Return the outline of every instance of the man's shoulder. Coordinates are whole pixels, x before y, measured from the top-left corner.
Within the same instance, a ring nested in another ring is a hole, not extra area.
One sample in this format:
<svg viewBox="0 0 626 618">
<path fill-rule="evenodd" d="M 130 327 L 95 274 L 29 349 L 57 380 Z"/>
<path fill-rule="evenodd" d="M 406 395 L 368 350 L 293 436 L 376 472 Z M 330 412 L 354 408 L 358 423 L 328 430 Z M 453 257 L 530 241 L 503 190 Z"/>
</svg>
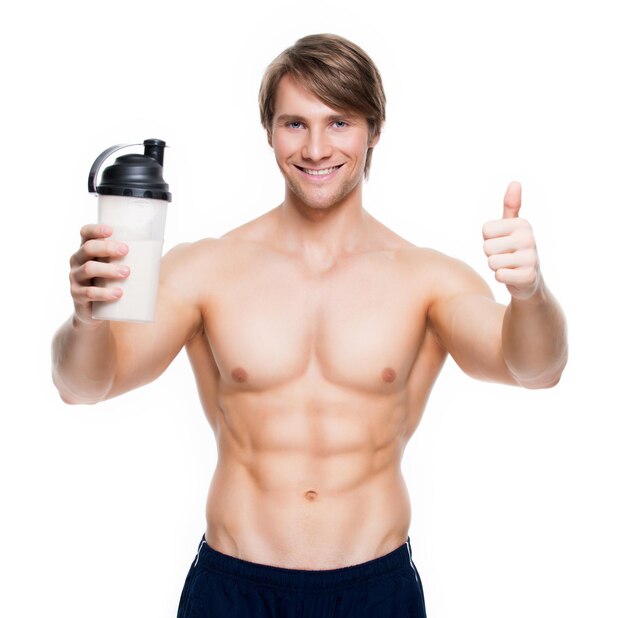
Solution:
<svg viewBox="0 0 626 618">
<path fill-rule="evenodd" d="M 404 249 L 401 253 L 411 273 L 420 274 L 419 280 L 421 285 L 426 285 L 431 294 L 433 300 L 468 293 L 477 293 L 483 295 L 491 295 L 490 288 L 486 282 L 472 267 L 462 260 L 432 248 L 413 245 Z"/>
<path fill-rule="evenodd" d="M 177 276 L 183 276 L 188 279 L 192 278 L 201 273 L 204 279 L 212 272 L 221 272 L 225 269 L 229 270 L 237 263 L 248 258 L 254 259 L 254 253 L 258 252 L 262 244 L 261 239 L 256 232 L 256 227 L 245 224 L 225 233 L 218 237 L 207 237 L 190 242 L 183 242 L 172 247 L 163 258 L 162 266 L 167 272 L 171 270 Z"/>
<path fill-rule="evenodd" d="M 467 294 L 476 294 L 493 297 L 492 291 L 483 277 L 467 263 L 460 259 L 430 248 L 428 252 L 428 263 L 429 277 L 434 298 L 442 299 Z"/>
<path fill-rule="evenodd" d="M 224 237 L 207 237 L 191 242 L 185 242 L 175 245 L 164 255 L 161 268 L 167 272 L 171 270 L 173 274 L 178 277 L 192 278 L 201 273 L 205 276 L 212 271 L 219 270 L 222 263 L 226 263 L 240 252 L 235 246 L 238 242 L 236 238 L 223 236 Z"/>
<path fill-rule="evenodd" d="M 407 241 L 406 246 L 402 247 L 400 254 L 414 267 L 426 270 L 438 276 L 444 272 L 458 271 L 467 266 L 464 262 L 433 248 L 415 245 Z"/>
<path fill-rule="evenodd" d="M 375 241 L 379 248 L 387 251 L 395 256 L 399 260 L 406 262 L 411 268 L 429 268 L 455 269 L 459 267 L 463 264 L 461 261 L 447 255 L 442 252 L 429 247 L 417 245 L 395 231 L 386 226 L 376 219 L 375 221 L 376 228 Z"/>
<path fill-rule="evenodd" d="M 162 265 L 174 267 L 178 267 L 182 266 L 189 267 L 195 262 L 205 259 L 212 254 L 219 252 L 219 238 L 211 237 L 207 237 L 196 241 L 180 243 L 170 248 L 163 258 Z"/>
</svg>

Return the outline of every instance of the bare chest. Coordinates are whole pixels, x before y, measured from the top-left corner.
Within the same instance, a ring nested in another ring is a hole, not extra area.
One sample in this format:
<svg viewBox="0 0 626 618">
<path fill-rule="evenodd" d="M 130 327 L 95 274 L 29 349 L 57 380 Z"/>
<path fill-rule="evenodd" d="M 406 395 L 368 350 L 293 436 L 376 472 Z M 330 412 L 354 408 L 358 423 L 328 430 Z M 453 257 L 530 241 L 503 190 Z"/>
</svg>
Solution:
<svg viewBox="0 0 626 618">
<path fill-rule="evenodd" d="M 374 393 L 390 393 L 406 383 L 425 333 L 426 293 L 420 293 L 418 276 L 408 278 L 406 270 L 393 259 L 378 254 L 351 258 L 322 274 L 312 275 L 296 265 L 285 261 L 267 262 L 228 272 L 221 278 L 218 292 L 212 294 L 206 308 L 206 330 L 215 362 L 225 385 L 237 389 L 265 390 L 300 379 L 321 380 L 341 387 Z"/>
</svg>

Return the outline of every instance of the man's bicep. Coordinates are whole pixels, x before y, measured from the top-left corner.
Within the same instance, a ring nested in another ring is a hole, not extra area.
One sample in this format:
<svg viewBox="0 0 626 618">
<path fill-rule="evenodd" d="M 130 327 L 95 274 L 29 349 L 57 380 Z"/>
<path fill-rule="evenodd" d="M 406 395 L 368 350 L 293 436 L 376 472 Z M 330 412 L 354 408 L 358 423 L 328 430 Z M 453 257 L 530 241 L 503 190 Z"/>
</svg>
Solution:
<svg viewBox="0 0 626 618">
<path fill-rule="evenodd" d="M 112 387 L 107 395 L 108 399 L 153 381 L 166 369 L 188 340 L 202 328 L 202 317 L 195 282 L 198 280 L 182 269 L 194 268 L 185 254 L 185 246 L 180 245 L 164 256 L 161 267 L 161 276 L 159 284 L 154 322 L 146 324 L 123 322 L 111 322 L 111 330 L 114 336 L 116 345 L 116 371 Z"/>
<path fill-rule="evenodd" d="M 480 380 L 496 382 L 512 385 L 518 385 L 508 369 L 502 355 L 502 326 L 506 307 L 496 302 L 488 285 L 479 275 L 468 266 L 457 260 L 450 259 L 448 266 L 439 275 L 434 286 L 433 298 L 429 311 L 429 320 L 440 341 L 461 369 L 470 376 Z"/>
</svg>

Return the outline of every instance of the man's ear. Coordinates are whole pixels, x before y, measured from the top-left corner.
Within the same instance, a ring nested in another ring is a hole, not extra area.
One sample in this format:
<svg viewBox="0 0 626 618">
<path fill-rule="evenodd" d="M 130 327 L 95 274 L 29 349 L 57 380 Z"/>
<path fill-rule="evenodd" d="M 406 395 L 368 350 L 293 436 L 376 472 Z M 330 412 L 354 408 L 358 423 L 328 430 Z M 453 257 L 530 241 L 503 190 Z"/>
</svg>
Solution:
<svg viewBox="0 0 626 618">
<path fill-rule="evenodd" d="M 267 136 L 267 140 L 270 147 L 273 148 L 272 137 L 272 135 L 270 131 L 268 129 L 266 132 Z"/>
<path fill-rule="evenodd" d="M 374 135 L 370 140 L 368 147 L 371 148 L 375 147 L 379 141 L 380 137 L 380 131 Z"/>
</svg>

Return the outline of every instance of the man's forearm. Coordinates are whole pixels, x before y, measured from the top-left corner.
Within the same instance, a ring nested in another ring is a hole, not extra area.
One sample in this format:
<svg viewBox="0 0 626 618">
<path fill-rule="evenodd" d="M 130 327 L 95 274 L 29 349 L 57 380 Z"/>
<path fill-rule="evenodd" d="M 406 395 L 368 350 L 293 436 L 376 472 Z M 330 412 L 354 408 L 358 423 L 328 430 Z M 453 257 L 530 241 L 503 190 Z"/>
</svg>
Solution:
<svg viewBox="0 0 626 618">
<path fill-rule="evenodd" d="M 55 334 L 52 345 L 52 377 L 62 399 L 67 403 L 95 403 L 104 399 L 112 384 L 115 373 L 115 341 L 107 321 L 95 322 L 93 326 L 85 326 L 72 315 L 59 329 Z"/>
<path fill-rule="evenodd" d="M 505 362 L 513 375 L 521 385 L 530 388 L 542 388 L 554 386 L 559 380 L 567 361 L 567 329 L 564 315 L 557 301 L 541 280 L 537 292 L 531 297 L 525 300 L 513 298 L 506 311 L 503 324 L 502 337 L 502 345 Z"/>
</svg>

